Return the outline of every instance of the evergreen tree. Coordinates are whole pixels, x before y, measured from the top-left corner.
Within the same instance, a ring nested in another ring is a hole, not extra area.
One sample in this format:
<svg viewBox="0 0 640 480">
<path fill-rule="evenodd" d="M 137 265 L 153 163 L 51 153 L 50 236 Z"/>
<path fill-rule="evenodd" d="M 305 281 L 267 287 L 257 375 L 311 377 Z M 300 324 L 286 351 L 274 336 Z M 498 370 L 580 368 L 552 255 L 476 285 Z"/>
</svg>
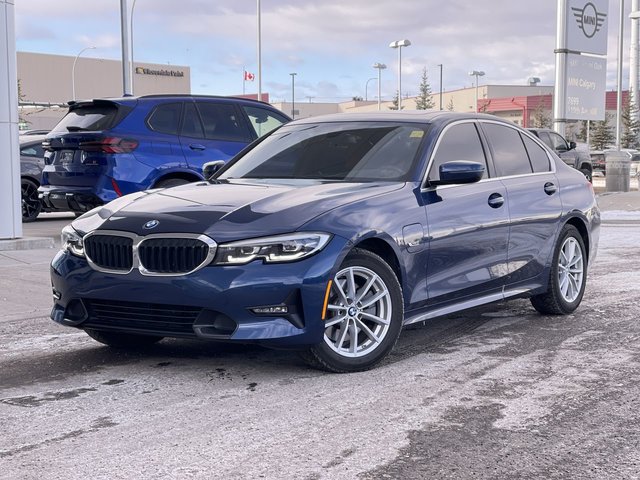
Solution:
<svg viewBox="0 0 640 480">
<path fill-rule="evenodd" d="M 634 105 L 631 105 L 629 97 L 628 96 L 625 102 L 624 102 L 621 114 L 621 121 L 623 129 L 621 139 L 621 148 L 636 148 L 639 146 L 640 124 L 638 108 Z"/>
<path fill-rule="evenodd" d="M 398 102 L 399 104 L 398 97 L 398 91 L 396 91 L 396 94 L 392 102 L 392 106 L 387 107 L 391 110 L 398 110 Z M 404 109 L 404 105 L 400 108 Z"/>
<path fill-rule="evenodd" d="M 606 148 L 606 146 L 611 144 L 615 141 L 615 137 L 612 126 L 609 123 L 612 117 L 610 114 L 606 114 L 604 121 L 592 122 L 591 131 L 591 137 L 590 139 L 592 148 L 598 150 L 602 150 Z"/>
<path fill-rule="evenodd" d="M 586 142 L 587 140 L 588 121 L 584 120 L 580 122 L 580 130 L 576 137 L 582 142 Z M 590 127 L 589 125 L 589 129 L 590 131 Z"/>
<path fill-rule="evenodd" d="M 419 93 L 416 99 L 416 110 L 422 110 L 433 109 L 435 105 L 434 102 L 430 85 L 428 81 L 427 70 L 424 66 L 422 73 L 421 82 L 419 86 Z"/>
<path fill-rule="evenodd" d="M 448 111 L 454 111 L 454 105 L 453 98 L 451 97 L 446 107 Z"/>
<path fill-rule="evenodd" d="M 22 90 L 21 81 L 19 78 L 17 81 L 18 103 L 22 102 L 25 100 L 25 96 Z M 20 108 L 18 114 L 18 119 L 20 124 L 24 124 L 29 123 L 21 114 Z"/>
<path fill-rule="evenodd" d="M 541 101 L 533 112 L 532 127 L 537 128 L 550 128 L 551 124 L 549 116 L 546 111 Z"/>
</svg>

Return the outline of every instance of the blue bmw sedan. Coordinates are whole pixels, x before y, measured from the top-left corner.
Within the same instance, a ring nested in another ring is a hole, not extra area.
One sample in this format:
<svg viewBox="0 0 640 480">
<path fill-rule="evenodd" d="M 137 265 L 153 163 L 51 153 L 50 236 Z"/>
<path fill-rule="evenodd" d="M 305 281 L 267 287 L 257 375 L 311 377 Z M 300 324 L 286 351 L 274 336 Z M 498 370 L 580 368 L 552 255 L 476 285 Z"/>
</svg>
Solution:
<svg viewBox="0 0 640 480">
<path fill-rule="evenodd" d="M 51 318 L 61 324 L 82 329 L 93 339 L 113 347 L 133 348 L 169 337 L 197 338 L 213 341 L 256 343 L 274 348 L 296 348 L 312 366 L 334 372 L 352 372 L 372 368 L 392 350 L 403 326 L 492 302 L 529 297 L 534 308 L 544 314 L 569 314 L 578 307 L 584 294 L 588 268 L 597 252 L 600 218 L 592 187 L 582 174 L 568 166 L 534 136 L 515 125 L 487 115 L 444 112 L 397 112 L 316 117 L 289 123 L 249 146 L 204 182 L 131 194 L 84 214 L 62 230 L 63 246 L 51 265 L 54 302 Z"/>
</svg>

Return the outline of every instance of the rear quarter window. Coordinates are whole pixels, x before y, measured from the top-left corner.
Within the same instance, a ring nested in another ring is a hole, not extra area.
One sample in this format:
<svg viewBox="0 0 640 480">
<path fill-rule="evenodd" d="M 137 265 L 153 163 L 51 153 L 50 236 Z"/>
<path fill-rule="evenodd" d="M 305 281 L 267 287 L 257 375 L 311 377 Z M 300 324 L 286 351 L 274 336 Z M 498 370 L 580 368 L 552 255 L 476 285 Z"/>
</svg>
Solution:
<svg viewBox="0 0 640 480">
<path fill-rule="evenodd" d="M 490 143 L 494 162 L 497 172 L 499 176 L 509 176 L 527 174 L 532 173 L 532 167 L 520 133 L 514 128 L 504 125 L 485 122 L 482 127 Z"/>
<path fill-rule="evenodd" d="M 182 114 L 182 102 L 176 102 L 174 103 L 169 103 L 161 104 L 155 107 L 147 118 L 147 124 L 150 129 L 157 132 L 166 134 L 177 135 L 179 130 L 181 114 Z"/>
<path fill-rule="evenodd" d="M 525 135 L 521 135 L 526 149 L 534 172 L 546 172 L 550 170 L 550 165 L 549 158 L 545 150 L 534 141 Z"/>
</svg>

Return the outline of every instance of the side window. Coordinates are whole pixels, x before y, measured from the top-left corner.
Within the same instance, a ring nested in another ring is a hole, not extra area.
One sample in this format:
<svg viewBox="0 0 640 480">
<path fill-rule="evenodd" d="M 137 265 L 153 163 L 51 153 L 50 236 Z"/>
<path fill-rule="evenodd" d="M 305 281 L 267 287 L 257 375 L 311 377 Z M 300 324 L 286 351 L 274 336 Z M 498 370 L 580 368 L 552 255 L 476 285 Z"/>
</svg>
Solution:
<svg viewBox="0 0 640 480">
<path fill-rule="evenodd" d="M 548 156 L 544 149 L 541 147 L 534 141 L 525 135 L 521 135 L 531 163 L 534 172 L 546 172 L 550 170 L 550 165 Z"/>
<path fill-rule="evenodd" d="M 508 176 L 532 173 L 532 168 L 520 134 L 515 128 L 492 123 L 483 123 L 483 128 L 492 147 L 494 163 L 499 176 Z"/>
<path fill-rule="evenodd" d="M 549 136 L 550 136 L 553 147 L 554 150 L 561 151 L 565 151 L 569 150 L 569 147 L 565 139 L 558 134 L 549 132 Z"/>
<path fill-rule="evenodd" d="M 439 166 L 447 162 L 457 160 L 464 160 L 476 162 L 484 165 L 485 169 L 484 178 L 487 178 L 487 164 L 484 150 L 475 125 L 471 122 L 454 125 L 446 130 L 443 135 L 433 158 L 433 162 L 429 174 L 429 180 L 439 180 Z"/>
<path fill-rule="evenodd" d="M 288 119 L 284 116 L 263 108 L 247 106 L 242 106 L 249 119 L 249 122 L 257 137 L 259 138 L 265 135 L 281 125 L 288 122 Z"/>
<path fill-rule="evenodd" d="M 151 130 L 162 133 L 177 135 L 179 130 L 179 126 L 182 109 L 182 103 L 169 103 L 156 106 L 147 119 L 147 125 Z"/>
<path fill-rule="evenodd" d="M 20 155 L 23 156 L 36 157 L 40 158 L 44 157 L 44 151 L 41 145 L 40 144 L 36 144 L 36 145 L 27 146 L 22 148 L 20 151 Z"/>
<path fill-rule="evenodd" d="M 543 131 L 538 132 L 539 139 L 544 143 L 550 148 L 555 151 L 555 148 L 548 133 Z"/>
<path fill-rule="evenodd" d="M 244 123 L 239 117 L 236 109 L 234 105 L 205 102 L 197 102 L 197 106 L 203 122 L 205 139 L 245 142 L 250 142 L 252 139 Z"/>
<path fill-rule="evenodd" d="M 184 136 L 198 138 L 204 138 L 204 133 L 202 123 L 194 102 L 189 102 L 185 104 L 181 135 Z"/>
</svg>

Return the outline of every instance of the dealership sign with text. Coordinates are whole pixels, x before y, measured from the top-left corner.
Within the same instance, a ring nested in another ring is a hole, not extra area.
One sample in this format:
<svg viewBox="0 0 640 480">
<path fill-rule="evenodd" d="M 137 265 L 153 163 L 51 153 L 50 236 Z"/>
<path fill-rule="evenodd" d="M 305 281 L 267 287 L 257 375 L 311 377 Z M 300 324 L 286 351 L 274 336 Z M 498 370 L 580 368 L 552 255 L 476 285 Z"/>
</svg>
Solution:
<svg viewBox="0 0 640 480">
<path fill-rule="evenodd" d="M 608 0 L 569 0 L 566 14 L 567 56 L 565 78 L 566 84 L 565 110 L 567 119 L 582 120 L 605 120 L 606 68 L 607 39 L 608 27 Z M 598 56 L 581 55 L 588 54 Z"/>
</svg>

